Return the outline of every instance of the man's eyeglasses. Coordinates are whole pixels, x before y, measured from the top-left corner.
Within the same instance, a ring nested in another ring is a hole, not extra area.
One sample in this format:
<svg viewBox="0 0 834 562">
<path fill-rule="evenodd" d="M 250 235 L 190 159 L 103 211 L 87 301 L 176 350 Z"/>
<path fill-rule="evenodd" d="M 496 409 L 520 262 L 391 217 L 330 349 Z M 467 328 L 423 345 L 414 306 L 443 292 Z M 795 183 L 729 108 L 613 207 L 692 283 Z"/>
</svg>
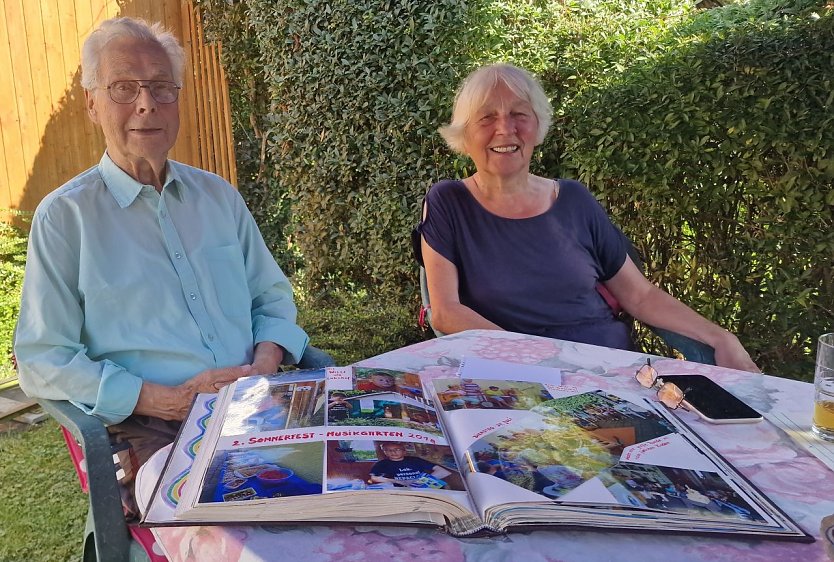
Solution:
<svg viewBox="0 0 834 562">
<path fill-rule="evenodd" d="M 177 100 L 180 87 L 176 83 L 168 81 L 152 80 L 122 80 L 113 82 L 106 88 L 112 101 L 121 104 L 126 104 L 133 103 L 138 97 L 142 88 L 147 88 L 155 101 L 161 104 L 170 104 Z"/>
<path fill-rule="evenodd" d="M 657 397 L 663 404 L 671 409 L 676 409 L 682 405 L 686 408 L 684 403 L 685 397 L 685 393 L 676 384 L 669 382 L 665 382 L 659 376 L 657 371 L 651 365 L 651 360 L 648 358 L 646 364 L 641 367 L 636 373 L 635 377 L 642 386 L 649 389 L 653 388 L 657 388 Z"/>
</svg>

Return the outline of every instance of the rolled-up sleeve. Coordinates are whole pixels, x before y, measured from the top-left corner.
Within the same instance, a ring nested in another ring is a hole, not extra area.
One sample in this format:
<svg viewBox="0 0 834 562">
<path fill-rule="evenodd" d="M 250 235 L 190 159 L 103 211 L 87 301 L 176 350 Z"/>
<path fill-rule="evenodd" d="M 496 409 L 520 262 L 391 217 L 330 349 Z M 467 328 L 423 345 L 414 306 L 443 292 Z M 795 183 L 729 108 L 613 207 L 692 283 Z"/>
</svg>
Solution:
<svg viewBox="0 0 834 562">
<path fill-rule="evenodd" d="M 82 298 L 78 290 L 79 258 L 77 230 L 72 228 L 72 218 L 58 208 L 49 208 L 50 212 L 38 210 L 31 229 L 20 312 L 15 340 L 15 353 L 19 368 L 20 387 L 31 397 L 71 401 L 82 409 L 109 424 L 118 423 L 131 414 L 137 402 L 142 380 L 110 360 L 94 361 L 87 356 L 87 348 L 80 342 L 84 321 Z"/>
</svg>

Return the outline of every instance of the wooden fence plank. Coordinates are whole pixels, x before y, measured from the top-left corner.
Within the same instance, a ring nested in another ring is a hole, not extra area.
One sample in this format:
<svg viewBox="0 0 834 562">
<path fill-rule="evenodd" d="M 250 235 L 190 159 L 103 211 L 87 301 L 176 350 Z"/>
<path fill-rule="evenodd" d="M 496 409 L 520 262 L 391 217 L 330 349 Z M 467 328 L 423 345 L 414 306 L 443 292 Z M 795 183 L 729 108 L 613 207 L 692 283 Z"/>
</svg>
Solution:
<svg viewBox="0 0 834 562">
<path fill-rule="evenodd" d="M 84 131 L 92 126 L 87 117 L 86 106 L 83 89 L 80 84 L 81 64 L 81 56 L 78 39 L 76 16 L 74 4 L 65 0 L 58 0 L 58 23 L 62 38 L 63 56 L 63 76 L 66 95 L 63 101 L 70 120 L 77 125 L 68 128 L 69 132 L 68 136 L 70 140 L 77 149 L 72 151 L 72 157 L 67 163 L 72 167 L 65 179 L 69 180 L 82 170 L 89 166 L 89 156 L 90 152 L 84 144 L 88 139 Z"/>
<path fill-rule="evenodd" d="M 0 80 L 0 146 L 4 152 L 0 161 L 0 209 L 10 209 L 13 204 L 13 195 L 12 186 L 14 181 L 24 173 L 20 165 L 20 159 L 15 156 L 13 152 L 20 144 L 19 134 L 15 120 L 16 112 L 14 99 L 16 99 L 14 80 Z M 4 5 L 3 20 L 0 24 L 0 75 L 10 77 L 11 73 L 11 54 L 7 30 L 8 20 L 5 16 L 5 7 Z M 0 216 L 1 220 L 7 220 L 6 216 Z"/>
<path fill-rule="evenodd" d="M 231 165 L 233 158 L 229 158 L 229 151 L 234 147 L 230 140 L 231 136 L 231 132 L 229 127 L 230 121 L 228 113 L 229 109 L 229 97 L 223 67 L 221 63 L 222 57 L 222 44 L 216 43 L 217 69 L 218 108 L 216 117 L 219 125 L 219 131 L 218 136 L 220 140 L 221 152 L 224 164 L 224 177 L 231 177 L 232 171 Z"/>
<path fill-rule="evenodd" d="M 213 64 L 212 63 L 214 89 L 215 93 L 214 100 L 215 110 L 212 116 L 215 127 L 214 144 L 216 148 L 218 165 L 217 173 L 224 177 L 228 177 L 229 173 L 228 163 L 225 152 L 225 131 L 222 112 L 223 110 L 223 96 L 222 79 L 220 69 L 219 50 L 217 44 L 211 44 L 210 48 Z"/>
<path fill-rule="evenodd" d="M 9 221 L 10 217 L 7 210 L 12 208 L 12 194 L 8 176 L 8 172 L 6 158 L 5 142 L 1 133 L 0 135 L 0 221 Z M 1 52 L 0 56 L 4 56 Z"/>
<path fill-rule="evenodd" d="M 97 24 L 106 19 L 122 16 L 126 16 L 130 15 L 130 8 L 133 3 L 127 3 L 123 9 L 118 0 L 107 0 L 105 4 L 105 17 L 97 22 Z"/>
<path fill-rule="evenodd" d="M 41 21 L 45 42 L 40 46 L 47 61 L 46 70 L 40 80 L 40 88 L 48 90 L 51 101 L 51 108 L 47 116 L 51 122 L 41 126 L 43 140 L 37 164 L 38 168 L 31 171 L 27 189 L 29 197 L 41 198 L 79 172 L 80 168 L 79 160 L 76 156 L 79 142 L 73 131 L 76 127 L 66 127 L 64 123 L 75 123 L 72 108 L 68 107 L 68 78 L 66 74 L 65 49 L 64 45 L 66 32 L 62 29 L 58 0 L 46 0 L 41 2 L 42 8 Z M 50 176 L 48 168 L 42 171 L 39 167 L 47 162 L 54 166 L 54 171 Z M 51 181 L 31 181 L 33 175 L 49 177 Z"/>
<path fill-rule="evenodd" d="M 15 2 L 4 3 L 4 19 L 0 41 L 3 47 L 3 52 L 0 57 L 0 75 L 8 78 L 0 81 L 0 133 L 4 139 L 3 146 L 6 151 L 6 172 L 10 196 L 7 206 L 10 208 L 15 207 L 14 194 L 15 187 L 25 183 L 26 173 L 26 168 L 22 152 L 22 141 L 19 125 L 19 115 L 17 107 L 17 85 L 13 77 L 12 59 L 17 56 L 12 47 L 9 35 L 10 27 L 22 26 L 22 13 L 19 3 Z"/>
<path fill-rule="evenodd" d="M 78 81 L 79 85 L 77 91 L 78 99 L 76 103 L 80 104 L 83 117 L 83 126 L 79 125 L 78 129 L 82 132 L 78 156 L 82 163 L 81 167 L 92 164 L 100 158 L 104 147 L 103 136 L 92 123 L 87 115 L 86 106 L 84 99 L 84 91 L 80 84 L 81 75 L 80 60 L 80 54 L 84 42 L 103 18 L 104 3 L 100 0 L 93 1 L 87 0 L 75 0 L 76 26 L 75 32 L 79 55 Z"/>
<path fill-rule="evenodd" d="M 49 18 L 49 2 L 24 2 L 24 20 L 29 70 L 33 89 L 30 94 L 34 107 L 33 123 L 37 130 L 42 133 L 46 128 L 53 111 L 53 90 L 50 86 L 48 59 L 46 45 L 47 32 L 44 28 L 43 22 Z M 49 176 L 54 176 L 58 168 L 57 163 L 52 159 L 45 159 L 41 158 L 36 162 L 29 163 L 30 173 L 34 166 L 42 167 L 45 174 Z M 46 18 L 41 10 L 46 9 Z M 42 138 L 38 148 L 43 146 Z"/>
<path fill-rule="evenodd" d="M 161 22 L 179 38 L 188 56 L 180 101 L 181 123 L 179 138 L 171 154 L 177 160 L 216 172 L 236 184 L 234 154 L 231 134 L 228 93 L 224 71 L 219 62 L 221 45 L 205 45 L 200 17 L 192 0 L 1 0 L 3 21 L 0 27 L 0 95 L 0 206 L 33 210 L 44 195 L 98 160 L 104 147 L 103 134 L 88 120 L 80 78 L 80 53 L 83 42 L 97 25 L 111 17 L 130 15 Z"/>
<path fill-rule="evenodd" d="M 195 123 L 194 132 L 199 150 L 199 157 L 200 167 L 210 169 L 210 149 L 207 142 L 207 130 L 205 121 L 207 115 L 205 98 L 207 90 L 202 70 L 205 64 L 200 47 L 200 38 L 197 33 L 193 7 L 189 5 L 187 18 L 183 23 L 187 21 L 191 43 L 192 74 L 194 82 L 194 110 Z"/>
<path fill-rule="evenodd" d="M 230 97 L 228 89 L 228 83 L 223 65 L 220 65 L 221 74 L 222 96 L 223 105 L 222 114 L 225 131 L 224 139 L 225 145 L 225 157 L 229 164 L 229 176 L 226 178 L 236 187 L 238 187 L 237 177 L 236 160 L 234 149 L 234 141 L 232 127 Z M 218 42 L 218 56 L 222 62 L 222 44 Z"/>
<path fill-rule="evenodd" d="M 170 25 L 167 21 L 166 15 L 170 3 L 156 1 L 158 2 L 151 2 L 147 3 L 148 8 L 144 16 L 147 21 L 154 22 L 160 22 L 165 27 L 170 30 L 173 26 L 173 21 Z"/>
<path fill-rule="evenodd" d="M 108 4 L 113 3 L 109 0 L 89 0 L 86 2 L 83 0 L 75 0 L 78 7 L 79 3 L 88 5 L 90 9 L 90 27 L 85 34 L 81 36 L 82 43 L 86 38 L 95 28 L 99 23 L 110 17 L 108 14 Z"/>
<path fill-rule="evenodd" d="M 205 124 L 207 133 L 207 143 L 211 156 L 211 170 L 216 171 L 219 167 L 219 156 L 216 143 L 216 123 L 215 116 L 216 94 L 213 69 L 215 61 L 211 48 L 204 45 L 201 37 L 200 46 L 203 63 L 201 70 L 206 88 Z"/>
<path fill-rule="evenodd" d="M 170 28 L 177 33 L 185 52 L 186 60 L 183 76 L 183 89 L 180 93 L 180 110 L 181 126 L 180 131 L 175 149 L 172 157 L 177 160 L 190 163 L 199 167 L 201 164 L 199 156 L 199 137 L 195 133 L 197 108 L 194 102 L 196 88 L 193 77 L 195 65 L 191 55 L 192 43 L 192 37 L 190 31 L 189 9 L 188 2 L 183 2 L 179 4 L 166 3 L 166 21 L 171 22 Z"/>
<path fill-rule="evenodd" d="M 8 34 L 10 47 L 12 53 L 11 62 L 11 73 L 8 78 L 15 82 L 16 97 L 15 102 L 17 110 L 17 124 L 20 132 L 21 144 L 20 157 L 22 161 L 24 172 L 24 182 L 40 146 L 40 135 L 36 119 L 36 109 L 33 98 L 34 90 L 28 62 L 28 47 L 26 33 L 26 19 L 22 1 L 6 1 L 6 15 L 9 22 Z"/>
<path fill-rule="evenodd" d="M 215 101 L 215 92 L 213 83 L 211 79 L 212 75 L 211 68 L 213 63 L 211 50 L 205 47 L 202 27 L 195 16 L 195 26 L 197 41 L 196 43 L 201 55 L 201 63 L 199 70 L 202 81 L 205 86 L 204 107 L 202 109 L 204 117 L 205 144 L 207 146 L 209 158 L 206 164 L 207 169 L 213 171 L 217 170 L 217 153 L 213 144 L 215 129 L 214 123 Z"/>
</svg>

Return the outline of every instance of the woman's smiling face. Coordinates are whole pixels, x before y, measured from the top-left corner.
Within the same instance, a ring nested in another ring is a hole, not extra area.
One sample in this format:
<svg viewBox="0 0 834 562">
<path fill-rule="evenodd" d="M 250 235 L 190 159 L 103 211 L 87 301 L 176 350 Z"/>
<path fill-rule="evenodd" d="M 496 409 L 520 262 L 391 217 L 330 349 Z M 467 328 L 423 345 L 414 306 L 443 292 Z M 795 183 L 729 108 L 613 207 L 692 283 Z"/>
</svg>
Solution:
<svg viewBox="0 0 834 562">
<path fill-rule="evenodd" d="M 464 143 L 467 154 L 471 157 L 479 173 L 501 177 L 509 177 L 520 172 L 527 173 L 535 144 L 538 131 L 538 120 L 529 101 L 518 97 L 504 82 L 499 82 L 487 98 L 482 107 L 475 112 L 465 129 Z"/>
</svg>

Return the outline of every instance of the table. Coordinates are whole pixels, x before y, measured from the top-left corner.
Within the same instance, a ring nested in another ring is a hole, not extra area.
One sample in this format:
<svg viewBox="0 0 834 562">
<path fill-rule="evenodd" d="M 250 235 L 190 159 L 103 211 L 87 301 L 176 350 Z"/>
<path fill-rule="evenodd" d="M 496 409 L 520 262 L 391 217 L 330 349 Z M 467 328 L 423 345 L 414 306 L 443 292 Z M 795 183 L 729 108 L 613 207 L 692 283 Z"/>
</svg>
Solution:
<svg viewBox="0 0 834 562">
<path fill-rule="evenodd" d="M 489 538 L 457 539 L 432 529 L 391 527 L 306 526 L 232 526 L 157 528 L 154 532 L 171 562 L 224 560 L 242 562 L 279 560 L 361 562 L 457 561 L 461 560 L 498 562 L 520 560 L 527 562 L 608 560 L 673 561 L 828 560 L 822 539 L 813 544 L 719 538 L 584 531 L 540 531 Z M 499 331 L 473 330 L 423 342 L 362 361 L 357 366 L 389 368 L 418 373 L 455 374 L 462 358 L 473 356 L 494 360 L 559 367 L 563 372 L 563 384 L 594 387 L 615 392 L 619 389 L 635 391 L 634 373 L 646 360 L 645 354 Z M 831 471 L 771 423 L 713 425 L 701 422 L 693 415 L 683 411 L 681 417 L 805 529 L 819 539 L 821 518 L 834 512 L 834 479 Z M 779 412 L 810 428 L 814 386 L 806 383 L 665 358 L 651 359 L 659 374 L 705 374 L 763 413 Z M 148 496 L 160 474 L 166 453 L 158 452 L 137 477 L 138 495 Z"/>
</svg>

